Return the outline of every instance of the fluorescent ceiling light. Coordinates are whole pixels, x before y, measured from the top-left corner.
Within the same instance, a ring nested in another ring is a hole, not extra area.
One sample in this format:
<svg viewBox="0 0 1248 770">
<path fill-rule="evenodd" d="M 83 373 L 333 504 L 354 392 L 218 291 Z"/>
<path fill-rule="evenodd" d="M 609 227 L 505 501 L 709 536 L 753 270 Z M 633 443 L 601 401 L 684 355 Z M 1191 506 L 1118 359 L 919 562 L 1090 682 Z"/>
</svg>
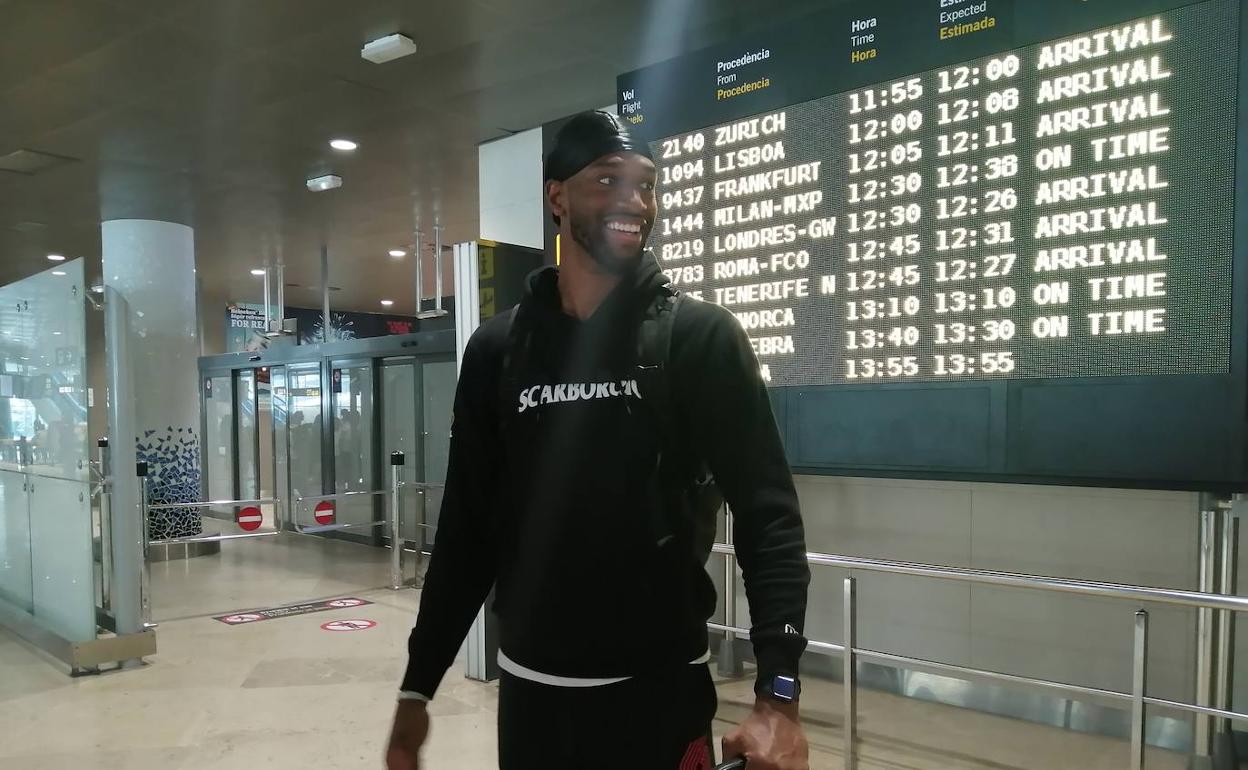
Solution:
<svg viewBox="0 0 1248 770">
<path fill-rule="evenodd" d="M 413 54 L 418 50 L 414 41 L 404 35 L 396 33 L 367 43 L 361 48 L 361 58 L 376 64 L 380 64 Z"/>
<path fill-rule="evenodd" d="M 398 258 L 406 256 L 406 251 L 399 249 L 393 249 L 389 251 L 389 256 Z"/>
<path fill-rule="evenodd" d="M 57 276 L 63 276 L 67 275 L 67 273 L 63 271 L 57 270 L 53 271 L 52 270 L 52 275 Z"/>
<path fill-rule="evenodd" d="M 318 192 L 325 191 L 341 187 L 342 183 L 342 179 L 335 175 L 327 175 L 306 180 L 307 189 L 313 192 Z"/>
<path fill-rule="evenodd" d="M 345 139 L 335 139 L 330 141 L 330 145 L 333 149 L 346 152 L 353 151 L 358 148 L 358 144 L 353 141 Z"/>
<path fill-rule="evenodd" d="M 251 275 L 260 277 L 266 275 L 266 270 L 262 269 L 253 269 L 250 271 Z"/>
<path fill-rule="evenodd" d="M 392 300 L 384 299 L 380 301 L 383 306 L 391 306 L 395 303 Z"/>
<path fill-rule="evenodd" d="M 55 254 L 48 254 L 47 259 L 54 262 L 61 262 L 67 260 L 63 255 Z"/>
</svg>

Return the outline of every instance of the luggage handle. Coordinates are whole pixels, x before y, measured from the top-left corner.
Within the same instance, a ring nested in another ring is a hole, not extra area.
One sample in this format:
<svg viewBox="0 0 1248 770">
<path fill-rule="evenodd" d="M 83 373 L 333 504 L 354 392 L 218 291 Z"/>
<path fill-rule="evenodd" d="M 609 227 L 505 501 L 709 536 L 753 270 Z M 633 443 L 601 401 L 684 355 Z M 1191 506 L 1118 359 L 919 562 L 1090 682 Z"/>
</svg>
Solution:
<svg viewBox="0 0 1248 770">
<path fill-rule="evenodd" d="M 745 770 L 747 762 L 746 758 L 738 758 L 717 766 L 714 770 Z"/>
</svg>

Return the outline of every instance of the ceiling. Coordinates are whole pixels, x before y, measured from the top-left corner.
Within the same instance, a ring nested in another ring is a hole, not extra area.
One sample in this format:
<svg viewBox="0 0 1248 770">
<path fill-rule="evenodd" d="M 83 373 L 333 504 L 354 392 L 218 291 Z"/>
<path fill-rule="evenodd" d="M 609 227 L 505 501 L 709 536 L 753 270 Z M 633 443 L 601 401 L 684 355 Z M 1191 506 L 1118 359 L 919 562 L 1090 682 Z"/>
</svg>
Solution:
<svg viewBox="0 0 1248 770">
<path fill-rule="evenodd" d="M 734 37 L 761 22 L 755 0 L 363 0 L 0 0 L 0 156 L 24 149 L 73 159 L 31 175 L 0 171 L 0 285 L 45 269 L 50 251 L 87 259 L 89 277 L 98 276 L 101 220 L 144 217 L 193 225 L 205 305 L 261 298 L 260 282 L 248 270 L 281 261 L 289 284 L 320 287 L 320 246 L 329 248 L 335 309 L 380 310 L 378 299 L 390 295 L 398 313 L 411 311 L 413 278 L 410 259 L 394 260 L 385 253 L 442 223 L 447 244 L 477 237 L 477 145 L 577 111 L 611 103 L 616 74 Z M 418 54 L 380 66 L 359 57 L 364 42 L 399 31 L 418 42 Z M 830 4 L 828 0 L 772 0 L 766 5 L 768 23 Z M 342 189 L 314 194 L 305 190 L 304 179 L 331 172 L 344 178 Z M 287 304 L 318 306 L 320 289 L 288 288 Z M 361 148 L 348 156 L 328 148 L 332 137 L 351 137 Z"/>
</svg>

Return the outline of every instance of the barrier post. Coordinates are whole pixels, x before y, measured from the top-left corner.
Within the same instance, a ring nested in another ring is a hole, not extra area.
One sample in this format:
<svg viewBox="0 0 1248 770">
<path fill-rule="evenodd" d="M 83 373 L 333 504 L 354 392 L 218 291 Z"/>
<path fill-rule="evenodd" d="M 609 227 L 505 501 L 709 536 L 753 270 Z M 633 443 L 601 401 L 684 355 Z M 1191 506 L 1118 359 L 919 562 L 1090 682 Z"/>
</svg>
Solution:
<svg viewBox="0 0 1248 770">
<path fill-rule="evenodd" d="M 401 489 L 403 469 L 405 462 L 405 454 L 401 451 L 395 451 L 390 454 L 391 476 L 391 514 L 390 529 L 391 551 L 391 589 L 400 590 L 404 584 L 403 561 L 403 550 L 404 542 L 401 529 Z"/>
</svg>

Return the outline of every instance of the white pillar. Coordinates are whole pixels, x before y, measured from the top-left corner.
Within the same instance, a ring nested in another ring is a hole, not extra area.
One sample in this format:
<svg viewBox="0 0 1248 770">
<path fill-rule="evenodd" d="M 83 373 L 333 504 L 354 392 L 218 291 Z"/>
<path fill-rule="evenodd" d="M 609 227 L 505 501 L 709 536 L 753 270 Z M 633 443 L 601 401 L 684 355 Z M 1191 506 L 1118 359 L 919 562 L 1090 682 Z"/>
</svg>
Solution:
<svg viewBox="0 0 1248 770">
<path fill-rule="evenodd" d="M 197 359 L 200 351 L 193 229 L 185 225 L 159 221 L 128 219 L 102 222 L 102 248 L 104 283 L 126 298 L 129 308 L 129 348 L 134 392 L 110 395 L 133 400 L 137 436 L 134 436 L 137 460 L 148 461 L 152 504 L 198 500 L 200 493 L 200 429 Z M 153 513 L 152 540 L 195 535 L 202 531 L 200 515 L 194 508 Z"/>
</svg>

